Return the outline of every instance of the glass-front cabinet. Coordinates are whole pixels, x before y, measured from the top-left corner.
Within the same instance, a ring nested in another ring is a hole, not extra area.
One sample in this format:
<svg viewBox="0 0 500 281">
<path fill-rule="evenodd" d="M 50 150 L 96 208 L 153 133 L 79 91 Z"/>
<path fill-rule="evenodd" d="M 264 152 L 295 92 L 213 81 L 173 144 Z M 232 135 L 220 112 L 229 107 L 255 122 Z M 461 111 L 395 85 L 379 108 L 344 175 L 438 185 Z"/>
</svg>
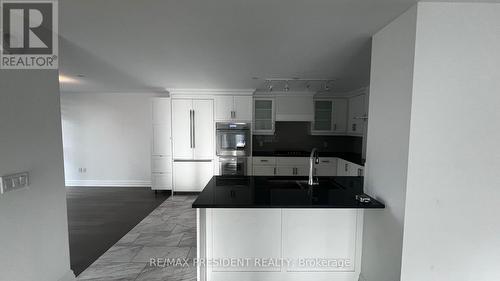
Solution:
<svg viewBox="0 0 500 281">
<path fill-rule="evenodd" d="M 314 103 L 314 114 L 313 131 L 323 131 L 327 132 L 332 131 L 333 127 L 332 125 L 333 113 L 333 100 L 315 100 Z"/>
<path fill-rule="evenodd" d="M 340 98 L 333 98 L 329 99 L 314 99 L 314 121 L 311 127 L 311 133 L 314 135 L 332 135 L 341 134 L 346 132 L 347 120 L 347 109 L 348 103 L 346 99 Z"/>
<path fill-rule="evenodd" d="M 254 127 L 253 134 L 259 135 L 274 134 L 275 126 L 275 102 L 274 98 L 254 98 Z"/>
</svg>

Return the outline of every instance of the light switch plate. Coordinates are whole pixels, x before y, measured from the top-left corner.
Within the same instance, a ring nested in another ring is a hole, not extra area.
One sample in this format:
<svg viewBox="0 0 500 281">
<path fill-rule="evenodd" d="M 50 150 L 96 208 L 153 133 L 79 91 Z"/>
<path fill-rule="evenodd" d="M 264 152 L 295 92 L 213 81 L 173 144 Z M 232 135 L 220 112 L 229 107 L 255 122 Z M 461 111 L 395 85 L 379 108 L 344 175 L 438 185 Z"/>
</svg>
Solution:
<svg viewBox="0 0 500 281">
<path fill-rule="evenodd" d="M 12 174 L 10 175 L 0 176 L 0 194 L 1 194 L 14 190 L 23 188 L 29 186 L 29 173 L 27 172 L 23 172 L 21 173 Z"/>
</svg>

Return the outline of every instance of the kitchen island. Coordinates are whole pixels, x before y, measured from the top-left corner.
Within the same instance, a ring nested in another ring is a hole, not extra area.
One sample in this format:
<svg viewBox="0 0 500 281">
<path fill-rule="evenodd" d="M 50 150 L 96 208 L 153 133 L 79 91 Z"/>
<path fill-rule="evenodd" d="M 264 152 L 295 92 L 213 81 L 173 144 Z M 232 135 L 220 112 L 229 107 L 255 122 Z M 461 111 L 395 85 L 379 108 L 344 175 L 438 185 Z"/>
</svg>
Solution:
<svg viewBox="0 0 500 281">
<path fill-rule="evenodd" d="M 198 269 L 198 280 L 216 281 L 235 280 L 247 281 L 254 280 L 302 280 L 357 281 L 360 271 L 363 213 L 365 209 L 383 209 L 384 205 L 372 198 L 369 203 L 361 203 L 356 200 L 356 195 L 363 194 L 363 177 L 319 177 L 319 185 L 309 186 L 306 177 L 246 177 L 214 176 L 193 204 L 193 208 L 197 208 L 198 263 L 205 263 Z"/>
</svg>

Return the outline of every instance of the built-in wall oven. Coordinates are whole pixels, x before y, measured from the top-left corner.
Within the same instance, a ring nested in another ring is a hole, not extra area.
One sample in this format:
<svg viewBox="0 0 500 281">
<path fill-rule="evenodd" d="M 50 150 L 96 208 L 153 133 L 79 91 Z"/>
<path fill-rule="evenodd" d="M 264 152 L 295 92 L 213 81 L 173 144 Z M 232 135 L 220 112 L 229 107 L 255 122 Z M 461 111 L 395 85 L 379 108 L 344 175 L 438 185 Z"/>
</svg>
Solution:
<svg viewBox="0 0 500 281">
<path fill-rule="evenodd" d="M 216 153 L 219 158 L 220 172 L 221 175 L 246 175 L 247 166 L 247 157 L 250 156 L 251 146 L 251 136 L 250 129 L 251 125 L 248 123 L 236 123 L 218 122 L 216 125 Z"/>
</svg>

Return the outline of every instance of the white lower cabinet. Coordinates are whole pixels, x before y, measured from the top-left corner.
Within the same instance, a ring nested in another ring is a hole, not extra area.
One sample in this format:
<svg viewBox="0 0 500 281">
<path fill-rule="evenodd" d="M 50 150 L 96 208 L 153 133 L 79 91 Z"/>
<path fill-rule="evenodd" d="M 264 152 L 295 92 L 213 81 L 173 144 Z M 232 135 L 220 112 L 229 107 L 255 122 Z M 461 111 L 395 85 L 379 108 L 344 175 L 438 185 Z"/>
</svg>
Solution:
<svg viewBox="0 0 500 281">
<path fill-rule="evenodd" d="M 234 258 L 251 258 L 262 259 L 277 258 L 281 257 L 281 210 L 277 209 L 273 210 L 265 209 L 213 209 L 212 213 L 213 225 L 213 250 L 212 255 L 213 259 Z M 257 266 L 243 267 L 234 266 L 226 267 L 213 267 L 213 272 L 250 271 L 256 272 L 265 271 L 280 271 L 280 267 L 261 267 Z"/>
<path fill-rule="evenodd" d="M 309 168 L 309 157 L 276 157 L 277 169 L 277 174 L 283 176 L 307 176 Z"/>
<path fill-rule="evenodd" d="M 327 158 L 320 157 L 320 163 L 315 166 L 315 175 L 318 176 L 336 176 L 337 174 L 337 163 L 338 159 L 333 157 Z"/>
<path fill-rule="evenodd" d="M 152 189 L 155 190 L 172 190 L 172 174 L 170 173 L 157 172 L 153 172 L 151 177 L 152 183 Z"/>
<path fill-rule="evenodd" d="M 177 192 L 199 192 L 203 190 L 203 189 L 210 180 L 214 174 L 212 161 L 174 161 L 173 165 L 174 191 Z"/>
<path fill-rule="evenodd" d="M 257 165 L 254 164 L 253 166 L 252 175 L 255 176 L 272 176 L 276 175 L 277 171 L 276 167 L 275 166 Z"/>
<path fill-rule="evenodd" d="M 364 176 L 364 167 L 360 165 L 353 163 L 343 159 L 338 159 L 337 174 L 337 176 Z"/>
<path fill-rule="evenodd" d="M 221 262 L 233 260 L 237 263 L 227 265 L 213 264 L 199 271 L 199 281 L 271 281 L 276 280 L 285 281 L 356 281 L 360 278 L 361 248 L 363 232 L 363 210 L 359 209 L 275 209 L 271 208 L 255 209 L 216 209 L 198 209 L 198 219 L 199 223 L 198 242 L 199 247 L 198 258 Z"/>
<path fill-rule="evenodd" d="M 334 210 L 326 209 L 283 209 L 283 258 L 290 260 L 296 260 L 301 258 L 331 260 L 348 263 L 346 266 L 341 267 L 301 266 L 297 263 L 287 271 L 302 272 L 335 271 L 344 272 L 354 271 L 356 251 L 356 245 L 357 237 L 356 235 L 358 210 L 352 209 Z"/>
</svg>

